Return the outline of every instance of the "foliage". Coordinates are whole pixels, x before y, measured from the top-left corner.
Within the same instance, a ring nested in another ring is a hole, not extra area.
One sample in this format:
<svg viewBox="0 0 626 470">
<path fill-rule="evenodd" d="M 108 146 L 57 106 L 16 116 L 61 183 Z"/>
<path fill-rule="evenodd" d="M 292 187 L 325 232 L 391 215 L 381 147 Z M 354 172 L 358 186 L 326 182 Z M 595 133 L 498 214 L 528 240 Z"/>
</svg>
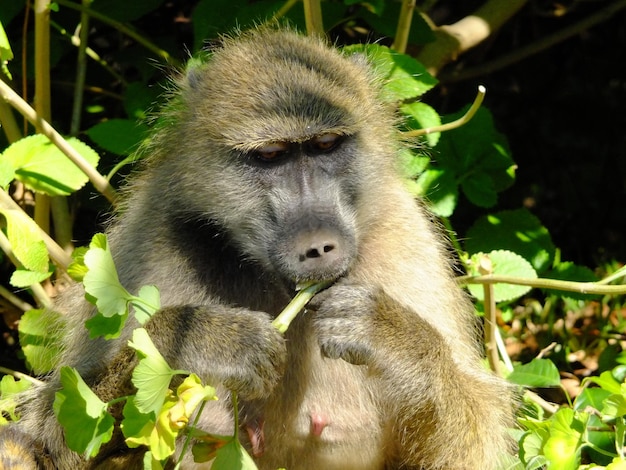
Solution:
<svg viewBox="0 0 626 470">
<path fill-rule="evenodd" d="M 381 44 L 344 46 L 345 54 L 365 53 L 385 84 L 381 97 L 399 110 L 401 132 L 424 131 L 399 157 L 412 192 L 429 202 L 430 208 L 450 230 L 451 241 L 468 275 L 461 278 L 476 300 L 477 311 L 496 316 L 493 305 L 486 304 L 483 285 L 492 285 L 501 327 L 512 335 L 514 322 L 522 323 L 533 338 L 543 335 L 559 342 L 550 358 L 567 367 L 572 363 L 562 359 L 591 345 L 599 352 L 598 376 L 585 379 L 576 395 L 560 407 L 548 406 L 528 392 L 519 414 L 519 460 L 516 468 L 626 468 L 624 449 L 626 409 L 625 359 L 615 335 L 626 327 L 622 313 L 608 315 L 578 336 L 574 327 L 565 327 L 559 312 L 573 312 L 572 326 L 578 322 L 586 305 L 618 312 L 621 305 L 607 295 L 625 291 L 609 284 L 623 277 L 624 270 L 614 266 L 604 268 L 612 275 L 601 282 L 592 270 L 563 259 L 546 226 L 527 208 L 504 209 L 499 204 L 501 194 L 514 184 L 517 167 L 508 144 L 489 110 L 483 106 L 465 126 L 439 133 L 440 125 L 453 122 L 467 112 L 468 106 L 442 116 L 424 100 L 424 95 L 438 86 L 438 81 L 419 60 Z M 214 468 L 254 468 L 254 464 L 238 442 L 236 425 L 232 436 L 213 436 L 195 428 L 193 420 L 207 401 L 216 399 L 215 390 L 190 371 L 172 370 L 142 327 L 135 330 L 130 344 L 139 359 L 131 377 L 138 393 L 104 403 L 92 392 L 75 369 L 61 367 L 62 390 L 57 393 L 54 408 L 71 448 L 89 457 L 111 438 L 115 421 L 110 409 L 123 401 L 121 429 L 129 447 L 148 446 L 145 468 L 159 468 L 173 455 L 175 438 L 192 435 L 198 442 L 191 451 L 198 462 L 215 459 Z M 102 57 L 82 43 L 78 53 L 91 59 L 82 70 L 90 75 L 94 88 L 107 91 L 88 95 L 76 114 L 55 119 L 65 132 L 77 135 L 66 140 L 89 164 L 115 182 L 118 172 L 137 158 L 133 153 L 146 138 L 153 123 L 146 119 L 167 82 L 159 68 L 149 64 L 145 56 L 179 66 L 172 34 L 141 35 L 139 28 L 158 17 L 166 6 L 159 0 L 124 1 L 95 2 L 88 13 L 102 41 Z M 40 308 L 50 303 L 41 285 L 53 275 L 61 280 L 66 272 L 85 285 L 86 297 L 99 311 L 86 325 L 92 338 L 116 339 L 131 314 L 143 325 L 160 307 L 158 288 L 146 285 L 134 294 L 121 287 L 105 236 L 96 234 L 88 249 L 77 249 L 71 266 L 52 254 L 50 241 L 40 228 L 48 224 L 2 199 L 0 210 L 6 222 L 2 247 L 15 268 L 10 271 L 9 287 L 28 290 Z M 0 185 L 7 198 L 9 188 L 21 188 L 36 196 L 36 207 L 44 207 L 42 195 L 58 198 L 71 195 L 73 207 L 103 208 L 88 198 L 87 175 L 32 126 L 24 137 L 7 134 L 0 159 Z M 29 60 L 48 61 L 60 80 L 75 83 L 79 95 L 84 95 L 84 83 L 66 72 L 74 67 L 70 33 L 78 21 L 78 3 L 59 0 L 51 15 L 53 30 L 50 50 L 31 55 L 17 36 L 25 2 L 10 2 L 0 10 L 0 60 L 4 76 L 32 79 Z M 190 14 L 195 52 L 205 39 L 273 17 L 305 30 L 304 13 L 292 3 L 273 0 L 198 0 Z M 394 37 L 401 12 L 399 2 L 348 0 L 324 3 L 323 21 L 351 37 L 363 29 L 381 36 Z M 22 315 L 19 336 L 26 362 L 33 372 L 40 375 L 56 367 L 63 320 L 48 309 L 36 308 Z M 520 387 L 542 390 L 563 386 L 558 367 L 549 359 L 534 359 L 512 364 L 505 349 L 499 348 L 510 381 Z M 18 419 L 15 396 L 30 387 L 30 382 L 5 376 L 0 383 L 0 424 Z M 407 39 L 414 46 L 435 43 L 436 36 L 422 16 L 415 15 Z M 450 219 L 461 205 L 474 207 L 479 215 L 459 240 L 455 237 Z M 303 292 L 274 324 L 282 332 L 318 287 L 304 287 Z M 55 231 L 72 228 L 70 218 L 55 216 Z M 5 130 L 15 124 L 0 106 L 0 120 Z M 130 46 L 116 42 L 120 32 L 132 40 Z M 175 390 L 170 385 L 174 376 L 185 377 Z M 39 83 L 49 83 L 50 77 L 34 76 Z M 58 101 L 71 100 L 57 89 Z M 482 272 L 487 259 L 491 271 Z M 532 330 L 538 324 L 546 330 Z"/>
</svg>

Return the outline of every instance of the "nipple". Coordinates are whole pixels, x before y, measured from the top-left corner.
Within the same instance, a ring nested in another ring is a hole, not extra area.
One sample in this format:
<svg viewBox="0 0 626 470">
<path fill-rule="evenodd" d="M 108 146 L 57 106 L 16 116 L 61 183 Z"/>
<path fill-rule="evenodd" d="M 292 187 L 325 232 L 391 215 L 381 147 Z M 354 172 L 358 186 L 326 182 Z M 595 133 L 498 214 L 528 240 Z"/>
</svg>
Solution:
<svg viewBox="0 0 626 470">
<path fill-rule="evenodd" d="M 310 417 L 310 431 L 312 436 L 316 437 L 320 437 L 324 429 L 329 425 L 329 421 L 326 415 L 316 412 L 311 412 Z"/>
</svg>

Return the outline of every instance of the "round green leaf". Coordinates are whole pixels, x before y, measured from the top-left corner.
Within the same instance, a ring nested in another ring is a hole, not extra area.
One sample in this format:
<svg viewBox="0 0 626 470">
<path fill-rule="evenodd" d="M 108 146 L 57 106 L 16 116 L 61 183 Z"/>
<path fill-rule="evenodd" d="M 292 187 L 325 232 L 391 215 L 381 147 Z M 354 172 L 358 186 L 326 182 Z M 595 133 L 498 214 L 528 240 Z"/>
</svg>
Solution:
<svg viewBox="0 0 626 470">
<path fill-rule="evenodd" d="M 430 106 L 422 102 L 416 102 L 408 104 L 402 105 L 399 111 L 407 117 L 407 121 L 404 126 L 408 129 L 424 129 L 441 125 L 441 119 L 438 113 Z M 430 147 L 435 147 L 439 140 L 441 134 L 439 131 L 422 136 Z"/>
<path fill-rule="evenodd" d="M 526 364 L 517 364 L 507 378 L 510 382 L 527 387 L 556 387 L 560 385 L 560 375 L 558 370 L 554 363 L 548 359 L 534 359 Z"/>
<path fill-rule="evenodd" d="M 430 209 L 436 214 L 442 217 L 449 217 L 453 212 L 458 200 L 458 188 L 451 173 L 440 169 L 429 169 L 420 175 L 416 182 L 417 190 L 417 194 L 428 202 Z"/>
<path fill-rule="evenodd" d="M 499 249 L 508 250 L 518 254 L 530 262 L 537 272 L 543 272 L 549 267 L 556 250 L 548 231 L 541 223 L 538 218 L 525 209 L 518 209 L 509 211 L 504 211 L 482 217 L 469 229 L 466 235 L 465 249 L 471 254 Z"/>
<path fill-rule="evenodd" d="M 62 338 L 65 327 L 63 316 L 56 312 L 50 310 L 35 309 L 25 312 L 21 317 L 18 329 L 20 344 L 29 367 L 38 375 L 47 373 L 55 368 L 63 346 Z"/>
<path fill-rule="evenodd" d="M 93 391 L 88 387 L 75 369 L 65 366 L 61 370 L 61 383 L 63 387 L 60 391 L 56 392 L 53 408 L 59 422 L 64 429 L 67 446 L 71 449 L 83 455 L 87 458 L 95 456 L 103 445 L 111 439 L 115 420 L 107 411 L 107 404 L 101 401 Z"/>
<path fill-rule="evenodd" d="M 521 256 L 510 251 L 504 250 L 496 250 L 487 254 L 479 253 L 472 255 L 468 268 L 468 274 L 475 276 L 479 276 L 481 274 L 478 269 L 480 263 L 480 259 L 484 256 L 488 256 L 492 265 L 494 275 L 511 276 L 528 279 L 536 279 L 537 275 L 531 264 Z M 532 287 L 518 285 L 498 283 L 494 285 L 494 294 L 496 302 L 507 302 L 519 298 L 529 291 Z M 469 284 L 468 288 L 471 294 L 480 301 L 484 301 L 484 286 L 481 284 Z"/>
<path fill-rule="evenodd" d="M 134 120 L 126 119 L 111 119 L 97 124 L 86 131 L 92 141 L 102 148 L 117 155 L 127 155 L 137 149 L 145 137 L 148 130 L 147 126 Z"/>
<path fill-rule="evenodd" d="M 94 302 L 98 309 L 99 313 L 106 317 L 110 317 L 116 315 L 126 315 L 128 312 L 128 303 L 133 297 L 120 283 L 112 256 L 108 247 L 105 241 L 105 248 L 101 247 L 102 239 L 94 237 L 89 249 L 84 255 L 84 264 L 88 267 L 88 271 L 83 278 L 83 283 L 88 300 Z"/>
<path fill-rule="evenodd" d="M 14 254 L 17 258 L 27 270 L 42 273 L 48 273 L 49 265 L 47 249 L 34 222 L 22 210 L 2 209 L 0 212 L 6 218 L 7 224 L 7 236 L 10 242 Z"/>
<path fill-rule="evenodd" d="M 135 399 L 138 410 L 142 413 L 153 413 L 158 414 L 162 407 L 166 397 L 171 379 L 177 372 L 172 370 L 154 345 L 146 330 L 142 328 L 138 328 L 133 331 L 132 341 L 129 341 L 129 346 L 137 351 L 138 357 L 140 358 L 139 363 L 135 368 L 132 375 L 132 382 L 138 390 Z"/>
<path fill-rule="evenodd" d="M 88 180 L 87 176 L 73 163 L 53 144 L 44 135 L 36 134 L 22 139 L 14 143 L 4 152 L 4 156 L 11 164 L 15 170 L 16 178 L 35 191 L 54 196 L 65 196 L 71 194 L 85 185 Z M 70 138 L 66 141 L 95 168 L 99 160 L 98 154 L 87 145 L 75 138 Z"/>
<path fill-rule="evenodd" d="M 375 44 L 351 45 L 343 48 L 344 53 L 365 53 L 385 83 L 383 88 L 382 99 L 388 102 L 396 102 L 419 97 L 431 89 L 438 83 L 437 79 L 430 75 L 423 65 L 408 55 L 398 53 L 387 47 Z"/>
</svg>

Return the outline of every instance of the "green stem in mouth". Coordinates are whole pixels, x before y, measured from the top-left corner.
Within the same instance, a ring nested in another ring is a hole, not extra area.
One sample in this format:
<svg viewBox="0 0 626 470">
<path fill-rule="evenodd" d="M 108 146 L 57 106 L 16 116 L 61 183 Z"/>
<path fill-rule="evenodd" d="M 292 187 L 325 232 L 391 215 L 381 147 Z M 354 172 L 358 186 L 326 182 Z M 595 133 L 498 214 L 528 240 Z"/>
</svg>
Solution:
<svg viewBox="0 0 626 470">
<path fill-rule="evenodd" d="M 280 333 L 284 334 L 295 317 L 318 292 L 330 286 L 334 282 L 329 280 L 329 281 L 314 282 L 302 286 L 299 291 L 285 308 L 272 322 L 273 326 L 277 328 Z"/>
</svg>

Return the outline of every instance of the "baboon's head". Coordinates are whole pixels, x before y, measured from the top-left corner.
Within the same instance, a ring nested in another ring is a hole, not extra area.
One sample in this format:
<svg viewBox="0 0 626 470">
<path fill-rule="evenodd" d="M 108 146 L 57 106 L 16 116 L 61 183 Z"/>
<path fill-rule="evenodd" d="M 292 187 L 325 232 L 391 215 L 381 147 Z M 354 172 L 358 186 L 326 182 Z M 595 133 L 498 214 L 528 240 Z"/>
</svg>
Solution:
<svg viewBox="0 0 626 470">
<path fill-rule="evenodd" d="M 389 159 L 389 120 L 378 100 L 373 78 L 363 57 L 346 57 L 317 39 L 303 37 L 292 32 L 261 29 L 225 41 L 204 64 L 191 68 L 182 84 L 182 125 L 176 129 L 184 180 L 181 188 L 194 192 L 192 210 L 222 227 L 243 254 L 291 281 L 335 279 L 343 275 L 357 256 L 360 226 L 364 223 L 363 193 L 374 193 L 382 159 Z"/>
</svg>

